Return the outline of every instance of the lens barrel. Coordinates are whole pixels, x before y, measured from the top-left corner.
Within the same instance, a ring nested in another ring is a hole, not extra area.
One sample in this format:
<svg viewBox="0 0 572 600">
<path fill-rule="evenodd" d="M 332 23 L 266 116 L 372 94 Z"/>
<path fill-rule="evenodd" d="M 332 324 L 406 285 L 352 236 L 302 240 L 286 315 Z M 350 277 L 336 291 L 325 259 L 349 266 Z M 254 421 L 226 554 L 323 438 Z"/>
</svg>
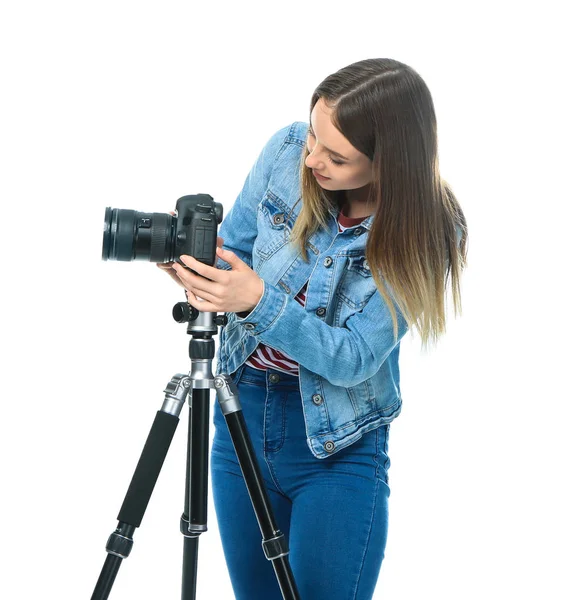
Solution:
<svg viewBox="0 0 572 600">
<path fill-rule="evenodd" d="M 174 259 L 177 218 L 167 213 L 146 213 L 125 209 L 115 209 L 107 207 L 105 213 L 102 253 L 102 260 L 117 260 L 121 261 L 146 260 L 153 262 L 169 262 Z"/>
</svg>

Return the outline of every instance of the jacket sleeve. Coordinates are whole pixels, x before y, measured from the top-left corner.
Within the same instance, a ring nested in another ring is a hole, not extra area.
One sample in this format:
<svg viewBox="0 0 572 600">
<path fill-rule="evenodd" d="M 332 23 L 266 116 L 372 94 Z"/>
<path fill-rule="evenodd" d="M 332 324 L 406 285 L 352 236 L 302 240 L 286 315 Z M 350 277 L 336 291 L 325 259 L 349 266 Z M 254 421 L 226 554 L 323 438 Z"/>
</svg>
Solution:
<svg viewBox="0 0 572 600">
<path fill-rule="evenodd" d="M 292 128 L 294 124 L 290 124 L 280 129 L 271 136 L 264 146 L 247 176 L 242 189 L 230 210 L 223 219 L 217 235 L 223 238 L 223 248 L 231 251 L 252 268 L 252 250 L 257 234 L 257 208 L 267 189 L 276 158 Z M 221 259 L 217 257 L 216 268 L 230 270 L 230 265 Z"/>
<path fill-rule="evenodd" d="M 249 334 L 254 336 L 261 342 L 281 351 L 303 366 L 325 378 L 333 384 L 348 387 L 357 385 L 375 374 L 406 333 L 409 327 L 400 310 L 395 306 L 398 323 L 397 341 L 394 341 L 393 324 L 390 311 L 379 291 L 374 293 L 362 310 L 350 316 L 343 327 L 330 326 L 320 318 L 307 310 L 293 298 L 284 293 L 281 289 L 265 281 L 263 294 L 259 302 L 245 318 L 237 318 L 237 323 L 246 328 Z M 315 360 L 318 352 L 321 360 Z"/>
</svg>

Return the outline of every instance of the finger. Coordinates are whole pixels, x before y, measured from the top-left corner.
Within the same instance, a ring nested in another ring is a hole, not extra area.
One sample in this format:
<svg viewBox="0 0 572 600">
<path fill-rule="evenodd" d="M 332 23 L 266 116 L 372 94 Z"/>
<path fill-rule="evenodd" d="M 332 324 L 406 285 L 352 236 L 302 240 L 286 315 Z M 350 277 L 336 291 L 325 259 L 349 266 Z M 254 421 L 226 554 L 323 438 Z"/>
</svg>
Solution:
<svg viewBox="0 0 572 600">
<path fill-rule="evenodd" d="M 216 295 L 215 296 L 216 290 L 213 289 L 213 282 L 210 281 L 198 275 L 193 274 L 187 269 L 177 264 L 174 264 L 173 269 L 186 288 L 194 290 L 201 296 L 213 301 L 215 301 Z"/>
<path fill-rule="evenodd" d="M 209 302 L 213 306 L 218 306 L 218 297 L 207 291 L 199 289 L 195 287 L 190 288 L 186 287 L 187 291 L 194 294 L 194 295 L 204 299 L 204 301 Z"/>
<path fill-rule="evenodd" d="M 218 305 L 219 299 L 216 289 L 213 289 L 213 284 L 209 282 L 208 286 L 203 282 L 207 281 L 200 277 L 187 274 L 185 276 L 184 286 L 192 291 L 192 292 L 210 302 L 214 305 Z"/>
<path fill-rule="evenodd" d="M 218 312 L 217 308 L 205 299 L 201 302 L 191 290 L 187 290 L 187 300 L 189 304 L 201 312 Z M 200 297 L 203 298 L 203 296 L 199 294 Z"/>
<path fill-rule="evenodd" d="M 177 284 L 183 287 L 185 286 L 184 282 L 180 279 L 177 273 L 173 268 L 168 266 L 163 263 L 157 263 L 157 267 L 158 267 L 163 271 L 169 275 Z"/>
<path fill-rule="evenodd" d="M 188 255 L 181 255 L 180 258 L 183 263 L 205 278 L 214 282 L 222 282 L 223 278 L 227 276 L 227 272 L 221 274 L 221 270 L 203 263 Z"/>
</svg>

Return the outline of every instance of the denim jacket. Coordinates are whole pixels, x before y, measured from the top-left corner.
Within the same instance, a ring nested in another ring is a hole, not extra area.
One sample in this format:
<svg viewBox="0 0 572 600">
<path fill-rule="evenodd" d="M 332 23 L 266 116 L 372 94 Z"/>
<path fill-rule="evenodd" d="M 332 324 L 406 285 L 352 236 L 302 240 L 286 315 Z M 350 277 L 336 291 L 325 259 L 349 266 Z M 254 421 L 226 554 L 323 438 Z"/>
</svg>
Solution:
<svg viewBox="0 0 572 600">
<path fill-rule="evenodd" d="M 360 224 L 338 233 L 337 209 L 331 208 L 328 231 L 320 229 L 308 239 L 309 263 L 305 263 L 297 249 L 289 241 L 291 230 L 301 207 L 301 192 L 299 170 L 309 124 L 302 122 L 294 122 L 276 132 L 266 143 L 247 177 L 241 192 L 221 223 L 218 235 L 224 239 L 224 248 L 230 250 L 253 269 L 264 282 L 263 296 L 255 307 L 243 318 L 232 312 L 226 313 L 228 321 L 221 331 L 215 374 L 234 374 L 261 342 L 286 354 L 299 364 L 299 382 L 305 420 L 307 443 L 316 458 L 325 458 L 358 440 L 367 432 L 392 421 L 400 412 L 402 404 L 398 362 L 400 341 L 409 328 L 397 306 L 398 340 L 395 344 L 391 314 L 376 286 L 365 257 L 365 246 L 374 215 L 367 216 Z M 308 280 L 305 307 L 294 298 Z M 218 257 L 216 267 L 230 270 L 230 265 Z"/>
</svg>

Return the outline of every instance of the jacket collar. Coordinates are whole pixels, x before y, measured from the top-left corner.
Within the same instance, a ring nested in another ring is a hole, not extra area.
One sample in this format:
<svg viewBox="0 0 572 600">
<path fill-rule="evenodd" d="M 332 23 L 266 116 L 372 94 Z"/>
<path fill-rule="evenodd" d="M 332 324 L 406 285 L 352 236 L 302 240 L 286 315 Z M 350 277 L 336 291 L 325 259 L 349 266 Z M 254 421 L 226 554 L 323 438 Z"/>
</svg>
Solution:
<svg viewBox="0 0 572 600">
<path fill-rule="evenodd" d="M 370 215 L 362 221 L 359 225 L 359 226 L 364 228 L 365 229 L 370 230 L 374 214 Z M 328 209 L 330 213 L 334 218 L 337 221 L 339 213 L 339 209 L 333 207 L 329 207 Z"/>
</svg>

